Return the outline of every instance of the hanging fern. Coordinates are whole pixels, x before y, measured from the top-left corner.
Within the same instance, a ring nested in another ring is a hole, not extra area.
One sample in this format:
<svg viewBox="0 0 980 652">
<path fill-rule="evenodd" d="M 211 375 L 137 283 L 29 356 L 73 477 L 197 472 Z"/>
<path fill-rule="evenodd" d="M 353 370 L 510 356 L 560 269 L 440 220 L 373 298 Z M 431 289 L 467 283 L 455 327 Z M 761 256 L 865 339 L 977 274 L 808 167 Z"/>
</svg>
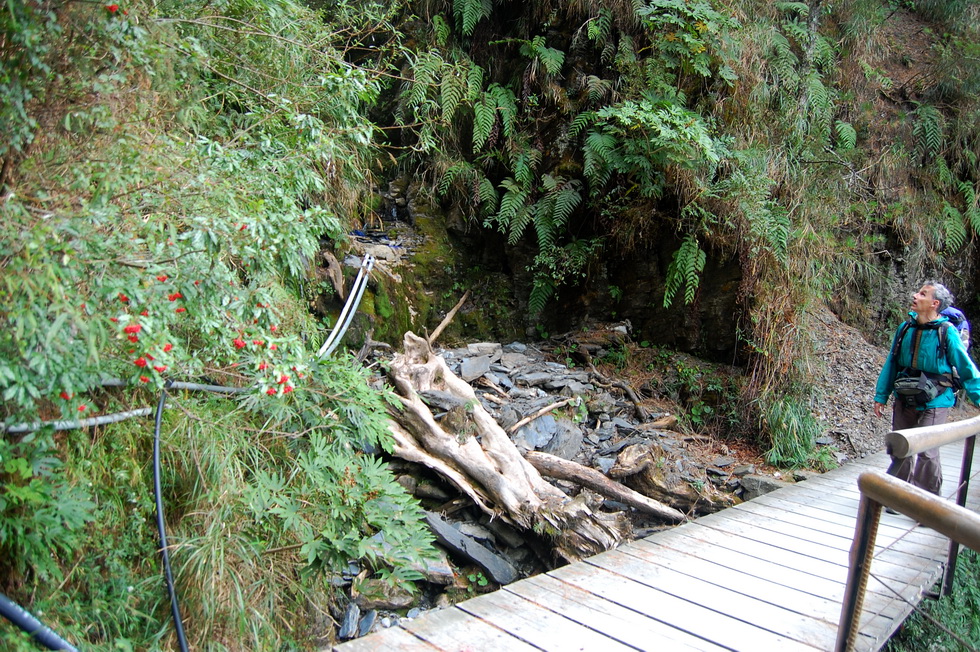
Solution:
<svg viewBox="0 0 980 652">
<path fill-rule="evenodd" d="M 541 196 L 530 211 L 536 232 L 539 250 L 544 250 L 555 246 L 557 240 L 562 233 L 562 229 L 575 209 L 583 200 L 580 192 L 581 184 L 578 180 L 567 180 L 562 177 L 554 177 L 547 174 L 542 176 Z M 520 233 L 512 230 L 511 238 L 514 243 L 520 237 Z"/>
<path fill-rule="evenodd" d="M 817 72 L 813 69 L 807 77 L 807 97 L 810 116 L 810 134 L 819 141 L 824 142 L 829 138 L 833 109 L 833 105 L 830 93 Z"/>
<path fill-rule="evenodd" d="M 612 31 L 612 12 L 607 8 L 601 8 L 597 16 L 589 20 L 587 24 L 587 37 L 599 46 L 603 46 L 610 35 Z"/>
<path fill-rule="evenodd" d="M 490 180 L 481 175 L 477 186 L 476 193 L 477 202 L 481 207 L 484 213 L 488 214 L 497 212 L 498 206 L 498 195 L 496 190 Z"/>
<path fill-rule="evenodd" d="M 837 148 L 843 151 L 850 151 L 856 146 L 857 138 L 857 134 L 855 129 L 850 123 L 839 120 L 837 120 L 835 124 L 837 135 Z"/>
<path fill-rule="evenodd" d="M 453 0 L 454 13 L 459 27 L 464 36 L 468 36 L 472 35 L 476 25 L 481 20 L 490 16 L 492 9 L 492 0 Z"/>
<path fill-rule="evenodd" d="M 783 86 L 789 90 L 795 89 L 799 81 L 797 70 L 799 61 L 786 37 L 782 33 L 774 32 L 772 38 L 773 51 L 769 59 L 769 65 L 775 77 Z"/>
<path fill-rule="evenodd" d="M 944 200 L 941 215 L 941 227 L 944 234 L 946 247 L 950 250 L 955 251 L 960 249 L 966 241 L 967 233 L 964 224 L 963 215 L 952 205 Z"/>
<path fill-rule="evenodd" d="M 499 113 L 501 118 L 505 138 L 512 139 L 515 134 L 515 128 L 517 117 L 517 104 L 516 97 L 511 90 L 497 84 L 492 84 L 488 89 L 488 93 L 492 98 L 496 109 Z"/>
<path fill-rule="evenodd" d="M 440 47 L 445 47 L 451 36 L 451 28 L 445 19 L 441 14 L 437 14 L 432 19 L 432 26 L 436 42 Z"/>
<path fill-rule="evenodd" d="M 968 223 L 975 234 L 980 235 L 980 204 L 977 199 L 980 198 L 974 186 L 968 182 L 964 181 L 959 183 L 959 189 L 964 198 L 965 209 L 964 214 Z"/>
<path fill-rule="evenodd" d="M 586 111 L 577 115 L 570 124 L 568 134 L 570 139 L 577 139 L 584 128 L 592 124 L 595 120 L 596 116 L 594 112 L 590 111 Z"/>
<path fill-rule="evenodd" d="M 460 69 L 452 68 L 445 71 L 441 81 L 441 103 L 443 120 L 447 123 L 451 123 L 456 112 L 461 103 L 466 99 L 468 92 L 467 79 L 462 75 Z"/>
<path fill-rule="evenodd" d="M 456 163 L 449 167 L 443 175 L 437 187 L 437 193 L 441 198 L 447 195 L 454 182 L 458 178 L 467 178 L 472 175 L 473 171 L 472 165 L 464 161 Z"/>
<path fill-rule="evenodd" d="M 475 102 L 479 100 L 483 94 L 484 72 L 483 68 L 474 62 L 470 61 L 470 66 L 467 75 L 467 99 L 471 102 Z"/>
<path fill-rule="evenodd" d="M 668 269 L 665 283 L 664 308 L 670 307 L 678 290 L 683 286 L 685 303 L 687 306 L 693 302 L 700 282 L 700 275 L 704 268 L 706 261 L 706 253 L 700 249 L 697 237 L 692 233 L 685 238 L 680 247 L 673 255 L 673 259 Z"/>
<path fill-rule="evenodd" d="M 912 113 L 915 119 L 913 126 L 913 135 L 916 140 L 916 145 L 919 152 L 928 159 L 937 156 L 942 149 L 943 139 L 943 122 L 942 115 L 936 107 L 926 104 L 920 104 Z"/>
<path fill-rule="evenodd" d="M 555 291 L 556 287 L 550 276 L 544 273 L 540 273 L 535 276 L 529 297 L 529 304 L 528 308 L 530 315 L 535 316 L 540 314 Z"/>
<path fill-rule="evenodd" d="M 616 151 L 617 140 L 615 136 L 598 131 L 590 131 L 583 146 L 584 164 L 583 171 L 594 192 L 598 192 L 609 180 L 613 171 L 613 161 L 619 157 Z"/>
<path fill-rule="evenodd" d="M 502 180 L 500 186 L 504 193 L 500 200 L 499 208 L 496 214 L 487 219 L 486 226 L 495 225 L 500 232 L 510 232 L 509 239 L 512 243 L 516 243 L 522 231 L 530 223 L 532 216 L 528 206 L 530 191 L 512 178 Z"/>
<path fill-rule="evenodd" d="M 527 188 L 532 187 L 537 173 L 537 169 L 540 164 L 542 155 L 541 151 L 534 148 L 530 148 L 519 152 L 514 158 L 512 162 L 512 166 L 515 179 L 522 187 Z"/>
<path fill-rule="evenodd" d="M 472 141 L 474 151 L 480 150 L 487 141 L 496 120 L 497 114 L 492 95 L 486 93 L 482 100 L 474 104 L 473 108 L 474 112 L 474 119 Z"/>
</svg>

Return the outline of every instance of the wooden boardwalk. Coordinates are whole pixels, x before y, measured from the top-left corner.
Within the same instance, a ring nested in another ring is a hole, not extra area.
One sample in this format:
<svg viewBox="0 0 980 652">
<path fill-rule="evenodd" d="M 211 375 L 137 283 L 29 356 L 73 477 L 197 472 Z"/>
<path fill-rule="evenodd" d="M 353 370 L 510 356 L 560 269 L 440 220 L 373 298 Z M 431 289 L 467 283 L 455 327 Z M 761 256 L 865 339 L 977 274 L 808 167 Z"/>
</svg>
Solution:
<svg viewBox="0 0 980 652">
<path fill-rule="evenodd" d="M 730 650 L 772 651 L 834 650 L 859 499 L 856 477 L 869 468 L 883 470 L 889 465 L 886 453 L 880 453 L 828 473 L 554 571 L 516 582 L 498 590 L 334 648 L 339 652 L 406 650 L 452 651 L 585 650 Z M 879 650 L 941 574 L 949 540 L 903 516 L 882 513 L 856 649 Z M 964 448 L 962 443 L 943 447 L 944 493 L 954 495 Z M 975 511 L 980 503 L 980 457 L 977 453 L 968 505 Z"/>
</svg>

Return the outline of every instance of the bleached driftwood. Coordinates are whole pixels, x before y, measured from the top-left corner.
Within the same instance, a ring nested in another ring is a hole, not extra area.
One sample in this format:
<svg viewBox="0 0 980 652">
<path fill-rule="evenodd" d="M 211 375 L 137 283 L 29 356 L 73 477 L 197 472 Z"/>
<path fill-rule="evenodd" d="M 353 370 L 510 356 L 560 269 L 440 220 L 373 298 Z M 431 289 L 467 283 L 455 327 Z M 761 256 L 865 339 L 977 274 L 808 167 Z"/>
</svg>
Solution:
<svg viewBox="0 0 980 652">
<path fill-rule="evenodd" d="M 467 495 L 485 512 L 513 524 L 551 537 L 559 557 L 574 560 L 613 548 L 626 538 L 630 526 L 622 514 L 606 514 L 592 510 L 583 499 L 573 500 L 545 480 L 521 454 L 503 429 L 481 405 L 470 385 L 455 375 L 442 358 L 434 353 L 426 340 L 408 331 L 404 336 L 402 353 L 396 355 L 389 366 L 389 375 L 401 400 L 401 407 L 389 409 L 396 454 L 405 459 L 424 464 L 441 474 Z M 462 405 L 451 409 L 441 422 L 437 421 L 419 394 L 428 391 L 447 392 L 460 399 Z"/>
<path fill-rule="evenodd" d="M 646 513 L 651 514 L 670 522 L 682 522 L 687 518 L 682 512 L 637 492 L 632 489 L 610 479 L 598 471 L 559 457 L 538 451 L 529 451 L 525 457 L 542 475 L 573 482 Z"/>
</svg>

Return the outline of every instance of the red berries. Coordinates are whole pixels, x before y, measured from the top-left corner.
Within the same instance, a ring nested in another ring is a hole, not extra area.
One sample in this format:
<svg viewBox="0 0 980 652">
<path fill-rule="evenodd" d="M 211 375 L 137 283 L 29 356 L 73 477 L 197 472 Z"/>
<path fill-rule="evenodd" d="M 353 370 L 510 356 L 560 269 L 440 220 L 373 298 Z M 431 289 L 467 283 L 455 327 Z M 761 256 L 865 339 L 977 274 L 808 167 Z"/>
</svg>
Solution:
<svg viewBox="0 0 980 652">
<path fill-rule="evenodd" d="M 246 346 L 246 342 L 242 339 L 240 338 L 236 338 L 233 342 L 234 346 L 239 349 L 243 348 Z"/>
<path fill-rule="evenodd" d="M 127 339 L 129 340 L 129 341 L 134 343 L 139 341 L 139 337 L 135 334 L 130 334 Z"/>
<path fill-rule="evenodd" d="M 130 324 L 124 327 L 124 332 L 130 334 L 139 333 L 142 327 L 139 323 L 133 323 L 135 324 Z"/>
<path fill-rule="evenodd" d="M 168 296 L 168 300 L 172 302 L 177 300 L 178 299 L 183 298 L 183 296 L 180 292 L 176 292 L 169 295 Z"/>
<path fill-rule="evenodd" d="M 165 282 L 168 278 L 168 276 L 166 275 L 160 275 L 156 277 L 156 281 L 157 280 L 161 282 Z"/>
<path fill-rule="evenodd" d="M 144 357 L 140 357 L 133 361 L 135 365 L 142 368 L 147 366 L 147 361 Z"/>
<path fill-rule="evenodd" d="M 266 390 L 267 395 L 275 395 L 277 392 L 276 388 L 272 387 L 271 387 Z"/>
<path fill-rule="evenodd" d="M 71 399 L 73 395 L 68 393 L 67 391 L 62 391 L 59 395 L 62 399 L 67 401 Z"/>
<path fill-rule="evenodd" d="M 173 347 L 171 343 L 168 343 L 164 345 L 163 350 L 164 352 L 168 352 L 172 350 Z"/>
<path fill-rule="evenodd" d="M 141 375 L 139 378 L 140 382 L 144 383 L 148 383 L 150 379 L 146 376 L 145 375 Z"/>
<path fill-rule="evenodd" d="M 176 313 L 181 313 L 186 312 L 186 308 L 182 307 L 180 307 L 176 309 L 175 310 Z"/>
<path fill-rule="evenodd" d="M 166 365 L 156 365 L 152 368 L 159 373 L 164 373 L 162 372 L 166 371 L 167 367 Z"/>
</svg>

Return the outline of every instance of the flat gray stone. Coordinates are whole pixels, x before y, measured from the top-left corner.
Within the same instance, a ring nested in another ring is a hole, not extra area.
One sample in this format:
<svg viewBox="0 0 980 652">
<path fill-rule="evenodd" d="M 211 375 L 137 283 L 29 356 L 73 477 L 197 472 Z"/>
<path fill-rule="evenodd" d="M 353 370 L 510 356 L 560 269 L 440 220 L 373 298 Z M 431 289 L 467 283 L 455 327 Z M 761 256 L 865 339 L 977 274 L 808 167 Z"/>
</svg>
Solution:
<svg viewBox="0 0 980 652">
<path fill-rule="evenodd" d="M 486 355 L 464 359 L 461 363 L 459 375 L 465 382 L 471 382 L 479 378 L 490 371 L 490 357 Z"/>
</svg>

